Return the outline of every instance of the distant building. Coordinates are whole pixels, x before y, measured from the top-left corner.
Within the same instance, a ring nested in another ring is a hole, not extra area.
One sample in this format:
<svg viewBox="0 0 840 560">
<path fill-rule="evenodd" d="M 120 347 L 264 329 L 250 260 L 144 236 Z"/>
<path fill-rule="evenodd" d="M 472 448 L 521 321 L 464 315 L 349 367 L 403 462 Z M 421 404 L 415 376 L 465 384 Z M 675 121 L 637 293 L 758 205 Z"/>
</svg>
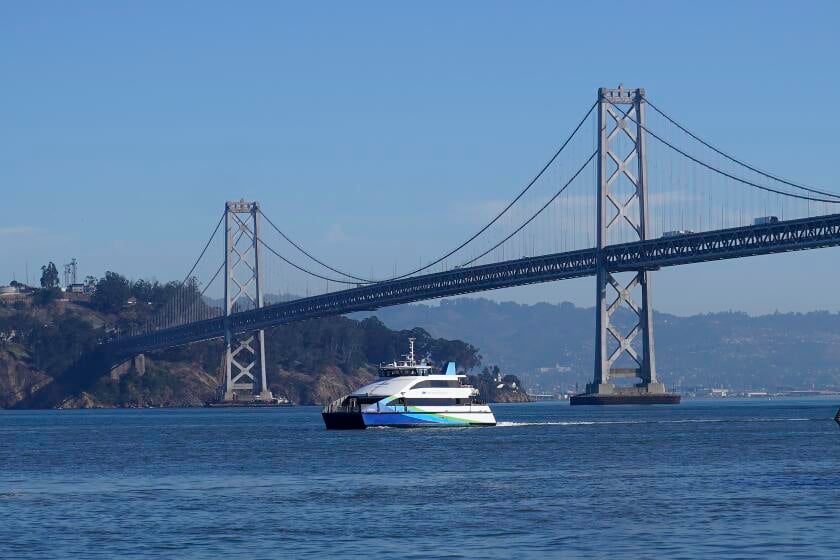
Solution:
<svg viewBox="0 0 840 560">
<path fill-rule="evenodd" d="M 70 284 L 67 288 L 67 291 L 71 293 L 83 294 L 86 293 L 86 286 L 81 283 Z"/>
<path fill-rule="evenodd" d="M 537 371 L 542 374 L 551 373 L 566 373 L 571 372 L 571 367 L 567 366 L 561 366 L 558 364 L 556 364 L 552 367 L 541 367 L 537 368 Z"/>
<path fill-rule="evenodd" d="M 0 286 L 0 300 L 5 301 L 14 301 L 25 297 L 25 286 L 21 285 L 14 285 L 10 286 Z"/>
<path fill-rule="evenodd" d="M 25 284 L 14 280 L 10 283 L 10 287 L 16 288 L 20 293 L 26 293 L 32 291 L 33 289 Z"/>
</svg>

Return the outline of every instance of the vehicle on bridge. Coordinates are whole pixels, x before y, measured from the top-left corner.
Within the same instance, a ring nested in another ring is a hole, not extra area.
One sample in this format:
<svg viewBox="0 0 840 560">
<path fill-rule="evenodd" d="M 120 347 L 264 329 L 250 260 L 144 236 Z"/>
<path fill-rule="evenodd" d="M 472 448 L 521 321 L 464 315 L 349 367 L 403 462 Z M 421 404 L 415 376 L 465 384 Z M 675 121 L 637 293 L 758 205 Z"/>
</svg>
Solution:
<svg viewBox="0 0 840 560">
<path fill-rule="evenodd" d="M 774 224 L 779 222 L 779 218 L 776 216 L 763 216 L 765 217 L 754 218 L 754 225 L 767 225 Z"/>
<path fill-rule="evenodd" d="M 492 426 L 497 423 L 491 408 L 479 399 L 478 390 L 465 383 L 466 375 L 457 375 L 454 363 L 449 362 L 443 374 L 435 374 L 435 368 L 424 359 L 417 363 L 414 353 L 414 338 L 409 338 L 409 352 L 402 360 L 380 365 L 379 380 L 358 389 L 349 395 L 339 398 L 324 408 L 322 415 L 327 429 L 364 429 L 370 426 L 411 427 L 445 427 Z"/>
<path fill-rule="evenodd" d="M 661 238 L 669 238 L 692 234 L 695 233 L 694 231 L 685 229 L 687 230 L 675 230 L 663 232 Z"/>
</svg>

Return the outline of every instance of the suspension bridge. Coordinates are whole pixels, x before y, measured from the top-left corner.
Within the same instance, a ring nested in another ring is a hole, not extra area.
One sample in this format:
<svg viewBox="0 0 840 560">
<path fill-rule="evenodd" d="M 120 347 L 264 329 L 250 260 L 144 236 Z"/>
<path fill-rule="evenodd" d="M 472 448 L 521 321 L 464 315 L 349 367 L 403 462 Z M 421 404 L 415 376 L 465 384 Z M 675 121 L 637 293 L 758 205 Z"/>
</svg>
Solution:
<svg viewBox="0 0 840 560">
<path fill-rule="evenodd" d="M 365 276 L 325 262 L 290 237 L 254 201 L 228 201 L 214 231 L 171 301 L 146 322 L 121 326 L 101 347 L 114 363 L 155 350 L 217 338 L 225 339 L 223 400 L 271 398 L 266 377 L 264 329 L 293 322 L 482 291 L 591 276 L 595 278 L 596 312 L 594 376 L 586 391 L 574 403 L 678 402 L 679 397 L 668 393 L 656 374 L 651 273 L 664 267 L 828 247 L 840 245 L 840 193 L 790 180 L 745 162 L 705 140 L 659 108 L 641 89 L 599 88 L 597 98 L 556 151 L 517 195 L 472 235 L 441 256 L 398 273 Z M 223 298 L 213 300 L 209 290 L 215 286 L 223 290 Z M 221 246 L 222 262 L 212 259 L 214 243 Z M 619 310 L 633 319 L 629 324 L 616 318 Z M 266 301 L 273 286 L 283 297 Z"/>
</svg>

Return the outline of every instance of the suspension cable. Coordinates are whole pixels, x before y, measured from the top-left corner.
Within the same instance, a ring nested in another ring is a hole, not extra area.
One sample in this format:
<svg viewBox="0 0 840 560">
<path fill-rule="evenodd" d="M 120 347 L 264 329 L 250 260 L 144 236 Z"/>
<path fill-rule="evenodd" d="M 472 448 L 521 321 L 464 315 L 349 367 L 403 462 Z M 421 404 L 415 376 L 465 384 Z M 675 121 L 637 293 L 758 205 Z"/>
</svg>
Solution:
<svg viewBox="0 0 840 560">
<path fill-rule="evenodd" d="M 470 265 L 496 249 L 515 235 L 535 219 L 556 199 L 563 193 L 596 156 L 599 151 L 595 150 L 586 161 L 562 187 L 533 215 L 510 234 L 488 250 L 474 258 L 460 265 L 461 267 Z"/>
<path fill-rule="evenodd" d="M 181 287 L 183 287 L 191 276 L 194 271 L 206 252 L 209 246 L 212 242 L 221 225 L 223 220 L 224 220 L 225 214 L 223 213 L 216 225 L 210 237 L 201 252 L 198 258 L 195 262 L 190 270 L 184 279 L 181 283 Z"/>
<path fill-rule="evenodd" d="M 597 149 L 587 159 L 583 164 L 561 188 L 535 213 L 524 222 L 515 230 L 491 248 L 474 258 L 459 266 L 467 266 L 482 258 L 500 246 L 522 230 L 535 219 L 555 200 L 566 190 L 591 162 L 598 153 Z M 355 285 L 357 283 L 343 281 L 322 276 L 312 272 L 290 261 L 278 253 L 261 239 L 257 240 L 267 249 L 288 264 L 301 271 L 311 275 L 328 281 L 332 281 L 344 284 Z M 406 277 L 404 276 L 389 280 L 392 281 Z M 220 267 L 216 274 L 222 269 Z"/>
<path fill-rule="evenodd" d="M 761 185 L 728 173 L 702 161 L 677 147 L 662 138 L 643 125 L 618 106 L 608 99 L 606 101 L 634 123 L 640 128 L 671 149 L 694 162 L 716 173 L 736 181 L 765 191 L 781 195 L 804 200 L 834 204 L 840 204 L 840 200 L 834 199 L 830 199 L 816 198 L 784 191 Z"/>
<path fill-rule="evenodd" d="M 698 142 L 720 155 L 731 161 L 763 176 L 792 187 L 816 194 L 833 197 L 840 198 L 840 194 L 822 190 L 798 184 L 757 168 L 726 153 L 705 141 L 677 122 L 650 101 L 646 99 L 647 104 L 672 124 Z"/>
<path fill-rule="evenodd" d="M 329 266 L 314 257 L 288 238 L 263 214 L 275 230 L 300 251 L 313 260 L 332 271 L 352 279 L 355 279 L 367 284 L 403 279 L 433 267 L 461 250 L 491 227 L 520 200 L 543 175 L 559 156 L 581 128 L 597 105 L 597 101 L 589 109 L 571 133 L 543 167 L 516 197 L 490 221 L 465 241 L 450 251 L 433 261 L 425 265 L 411 271 L 389 279 L 365 280 Z M 300 269 L 320 278 L 325 278 L 304 269 Z M 345 282 L 345 284 L 358 284 L 358 282 Z M 296 268 L 301 268 L 296 265 L 289 263 Z M 329 279 L 331 281 L 341 281 Z"/>
<path fill-rule="evenodd" d="M 523 197 L 544 174 L 575 136 L 591 114 L 598 103 L 593 104 L 568 137 L 543 167 L 516 197 L 489 222 L 469 238 L 457 247 L 441 257 L 423 266 L 404 274 L 391 279 L 395 280 L 404 278 L 426 270 L 446 259 L 462 249 L 486 231 L 493 225 Z M 260 213 L 276 232 L 300 252 L 318 264 L 338 274 L 357 281 L 353 282 L 324 276 L 307 269 L 295 263 L 283 256 L 270 246 L 262 238 L 257 241 L 276 256 L 294 268 L 311 276 L 328 281 L 348 285 L 369 284 L 385 280 L 369 280 L 344 272 L 325 263 L 310 253 L 286 235 L 260 208 Z M 554 200 L 565 190 L 593 158 L 594 153 L 562 189 L 552 197 L 546 205 L 503 241 L 507 241 L 534 219 Z M 214 238 L 224 218 L 223 214 L 198 258 L 181 284 L 185 285 L 192 274 Z M 217 278 L 223 267 L 224 263 L 217 270 L 210 281 L 201 293 L 203 295 Z M 474 262 L 477 258 L 468 263 Z"/>
<path fill-rule="evenodd" d="M 304 249 L 289 237 L 275 225 L 269 217 L 260 209 L 257 209 L 260 213 L 272 227 L 279 234 L 288 242 L 299 251 L 317 263 L 333 272 L 364 283 L 371 283 L 371 280 L 360 278 L 332 267 L 329 265 L 323 262 Z"/>
<path fill-rule="evenodd" d="M 276 256 L 291 266 L 300 271 L 320 279 L 341 284 L 357 286 L 361 283 L 359 282 L 353 282 L 327 277 L 311 271 L 291 261 L 279 253 L 267 244 L 260 238 L 257 238 L 258 242 Z M 368 280 L 366 283 L 371 284 Z"/>
<path fill-rule="evenodd" d="M 597 101 L 589 109 L 572 132 L 544 166 L 518 195 L 501 211 L 487 224 L 472 236 L 457 247 L 434 261 L 428 264 L 410 272 L 393 278 L 392 280 L 396 280 L 404 278 L 425 270 L 443 261 L 462 249 L 482 234 L 501 218 L 512 206 L 522 198 L 526 193 L 542 176 L 570 142 L 581 128 L 597 105 Z"/>
<path fill-rule="evenodd" d="M 225 266 L 225 262 L 223 261 L 211 279 L 201 292 L 200 296 L 203 296 L 207 291 L 216 279 L 224 266 Z"/>
</svg>

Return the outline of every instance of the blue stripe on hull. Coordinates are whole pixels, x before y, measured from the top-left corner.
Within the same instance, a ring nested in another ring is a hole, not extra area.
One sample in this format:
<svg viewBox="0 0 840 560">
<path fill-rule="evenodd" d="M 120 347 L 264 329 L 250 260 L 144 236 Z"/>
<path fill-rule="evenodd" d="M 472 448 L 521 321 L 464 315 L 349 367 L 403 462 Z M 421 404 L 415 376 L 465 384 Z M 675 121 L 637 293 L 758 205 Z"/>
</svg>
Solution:
<svg viewBox="0 0 840 560">
<path fill-rule="evenodd" d="M 363 413 L 364 422 L 366 426 L 397 426 L 401 427 L 424 426 L 470 426 L 470 421 L 456 419 L 449 417 L 442 417 L 436 414 L 432 413 Z"/>
</svg>

